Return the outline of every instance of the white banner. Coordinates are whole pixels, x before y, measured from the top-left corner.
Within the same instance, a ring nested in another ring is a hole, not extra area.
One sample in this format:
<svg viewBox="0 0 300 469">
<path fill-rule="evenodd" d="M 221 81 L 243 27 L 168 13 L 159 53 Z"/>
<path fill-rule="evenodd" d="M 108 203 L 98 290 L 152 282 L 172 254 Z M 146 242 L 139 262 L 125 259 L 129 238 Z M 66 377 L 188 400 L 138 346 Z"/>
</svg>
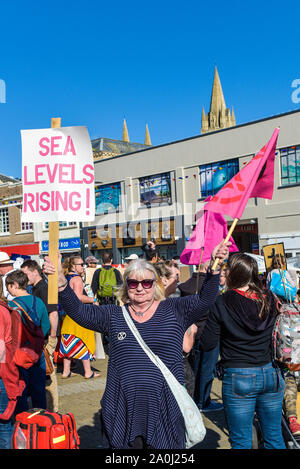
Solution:
<svg viewBox="0 0 300 469">
<path fill-rule="evenodd" d="M 94 170 L 93 153 L 89 134 L 86 127 L 80 126 L 78 127 L 68 127 L 28 130 L 21 130 L 22 144 L 22 169 L 23 199 L 22 222 L 82 221 L 94 221 L 95 215 Z"/>
</svg>

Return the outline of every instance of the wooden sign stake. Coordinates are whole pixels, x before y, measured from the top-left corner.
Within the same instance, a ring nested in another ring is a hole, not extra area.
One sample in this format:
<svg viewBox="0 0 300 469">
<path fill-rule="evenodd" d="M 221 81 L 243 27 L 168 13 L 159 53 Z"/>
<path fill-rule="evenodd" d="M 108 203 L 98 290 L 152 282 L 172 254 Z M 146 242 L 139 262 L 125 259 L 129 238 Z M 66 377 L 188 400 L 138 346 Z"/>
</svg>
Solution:
<svg viewBox="0 0 300 469">
<path fill-rule="evenodd" d="M 55 273 L 48 276 L 48 304 L 58 304 L 58 263 L 59 241 L 59 221 L 56 222 L 49 222 L 49 257 L 53 264 L 55 268 Z M 61 118 L 51 118 L 51 128 L 57 128 L 61 127 Z"/>
</svg>

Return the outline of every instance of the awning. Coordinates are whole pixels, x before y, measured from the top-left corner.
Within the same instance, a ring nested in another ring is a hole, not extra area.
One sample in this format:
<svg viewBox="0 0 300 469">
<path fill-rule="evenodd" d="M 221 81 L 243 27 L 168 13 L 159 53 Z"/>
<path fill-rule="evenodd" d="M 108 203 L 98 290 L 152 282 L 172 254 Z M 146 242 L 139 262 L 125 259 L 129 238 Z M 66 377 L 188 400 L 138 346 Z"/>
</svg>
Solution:
<svg viewBox="0 0 300 469">
<path fill-rule="evenodd" d="M 37 242 L 38 243 L 13 245 L 3 246 L 0 245 L 0 251 L 6 252 L 10 257 L 13 254 L 26 255 L 30 256 L 31 255 L 38 255 L 40 251 L 39 247 L 39 243 Z"/>
</svg>

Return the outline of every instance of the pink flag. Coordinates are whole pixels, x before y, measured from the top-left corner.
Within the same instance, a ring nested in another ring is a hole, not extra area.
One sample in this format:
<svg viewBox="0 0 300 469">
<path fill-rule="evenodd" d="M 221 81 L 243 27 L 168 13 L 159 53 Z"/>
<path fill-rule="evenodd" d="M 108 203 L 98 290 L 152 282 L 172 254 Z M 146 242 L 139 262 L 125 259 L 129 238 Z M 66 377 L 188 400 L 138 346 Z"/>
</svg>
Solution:
<svg viewBox="0 0 300 469">
<path fill-rule="evenodd" d="M 180 257 L 180 261 L 184 264 L 191 265 L 199 265 L 200 262 L 203 263 L 210 259 L 212 251 L 216 245 L 226 238 L 228 231 L 226 222 L 221 214 L 205 210 L 197 213 L 200 217 L 190 239 L 187 244 Z M 232 252 L 239 251 L 232 237 L 231 236 L 230 240 L 233 244 L 228 248 Z M 213 196 L 209 196 L 206 201 L 211 200 Z"/>
<path fill-rule="evenodd" d="M 218 192 L 204 207 L 205 210 L 230 215 L 231 217 L 240 219 L 247 203 L 249 198 L 256 197 L 272 199 L 274 187 L 274 160 L 279 128 L 276 128 L 270 140 L 252 159 L 247 165 L 243 168 L 222 188 Z"/>
</svg>

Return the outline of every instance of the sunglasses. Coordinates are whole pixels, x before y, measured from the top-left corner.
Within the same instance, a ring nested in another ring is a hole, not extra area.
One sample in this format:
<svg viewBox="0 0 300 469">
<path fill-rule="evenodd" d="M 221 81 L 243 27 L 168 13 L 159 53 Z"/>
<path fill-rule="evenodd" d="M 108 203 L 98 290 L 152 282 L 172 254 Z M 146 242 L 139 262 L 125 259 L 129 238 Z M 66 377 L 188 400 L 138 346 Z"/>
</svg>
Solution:
<svg viewBox="0 0 300 469">
<path fill-rule="evenodd" d="M 128 279 L 127 281 L 127 285 L 129 289 L 136 289 L 140 283 L 142 285 L 143 289 L 150 289 L 155 281 L 154 279 L 144 279 L 140 281 L 133 279 Z"/>
<path fill-rule="evenodd" d="M 75 265 L 78 266 L 76 265 L 83 266 L 84 266 L 84 263 L 78 263 L 73 265 Z"/>
</svg>

